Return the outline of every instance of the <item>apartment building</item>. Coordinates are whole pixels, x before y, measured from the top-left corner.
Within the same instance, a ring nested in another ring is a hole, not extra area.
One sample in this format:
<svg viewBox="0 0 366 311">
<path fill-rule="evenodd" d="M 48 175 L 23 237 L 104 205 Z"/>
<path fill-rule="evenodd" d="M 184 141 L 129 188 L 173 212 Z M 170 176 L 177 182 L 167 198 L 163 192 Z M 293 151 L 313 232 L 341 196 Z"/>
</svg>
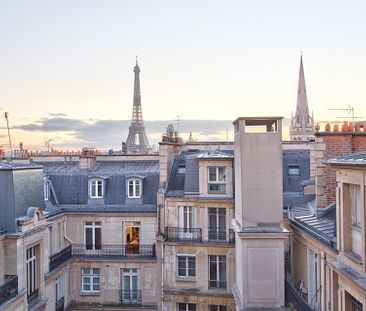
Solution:
<svg viewBox="0 0 366 311">
<path fill-rule="evenodd" d="M 325 132 L 319 132 L 315 134 L 314 153 L 316 199 L 310 200 L 305 204 L 291 207 L 289 214 L 289 228 L 292 234 L 289 254 L 287 294 L 300 310 L 343 311 L 357 311 L 365 309 L 365 283 L 364 254 L 365 250 L 364 241 L 364 224 L 365 206 L 364 193 L 365 153 L 361 150 L 366 150 L 366 134 L 359 126 L 356 130 L 345 123 L 340 132 L 337 125 L 332 132 L 328 124 Z"/>
<path fill-rule="evenodd" d="M 163 296 L 164 310 L 212 310 L 218 311 L 235 310 L 235 303 L 231 291 L 235 278 L 235 239 L 230 221 L 234 217 L 233 150 L 223 150 L 209 151 L 207 145 L 200 149 L 193 149 L 181 152 L 174 158 L 165 196 L 164 208 L 162 225 L 165 237 L 163 256 Z"/>
</svg>

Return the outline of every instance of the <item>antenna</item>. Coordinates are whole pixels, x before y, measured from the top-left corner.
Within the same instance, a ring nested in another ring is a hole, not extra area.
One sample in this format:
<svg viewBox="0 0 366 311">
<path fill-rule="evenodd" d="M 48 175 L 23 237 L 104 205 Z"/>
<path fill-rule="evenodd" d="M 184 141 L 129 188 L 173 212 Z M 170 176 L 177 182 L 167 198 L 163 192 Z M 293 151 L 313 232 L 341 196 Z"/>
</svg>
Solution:
<svg viewBox="0 0 366 311">
<path fill-rule="evenodd" d="M 328 109 L 326 110 L 335 111 L 347 111 L 348 113 L 348 117 L 336 117 L 339 118 L 351 118 L 354 125 L 354 122 L 355 118 L 364 118 L 362 117 L 355 117 L 354 108 L 354 107 L 348 104 L 348 108 L 332 109 Z M 352 116 L 349 116 L 350 115 Z"/>
<path fill-rule="evenodd" d="M 4 116 L 6 120 L 7 124 L 8 137 L 10 152 L 10 158 L 12 158 L 12 148 L 11 141 L 10 130 L 9 125 L 8 112 L 5 112 Z"/>
</svg>

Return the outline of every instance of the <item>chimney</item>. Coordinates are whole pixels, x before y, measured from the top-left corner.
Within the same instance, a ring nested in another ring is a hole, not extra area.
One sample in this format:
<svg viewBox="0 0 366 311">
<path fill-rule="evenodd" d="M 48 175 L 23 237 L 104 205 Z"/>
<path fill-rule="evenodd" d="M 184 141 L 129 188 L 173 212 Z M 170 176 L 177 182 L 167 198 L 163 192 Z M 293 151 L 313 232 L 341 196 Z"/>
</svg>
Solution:
<svg viewBox="0 0 366 311">
<path fill-rule="evenodd" d="M 90 169 L 96 161 L 96 156 L 92 155 L 81 155 L 79 158 L 79 168 L 82 169 Z"/>
<path fill-rule="evenodd" d="M 279 309 L 285 304 L 284 277 L 284 252 L 288 237 L 288 231 L 282 227 L 283 213 L 282 140 L 282 117 L 259 117 L 257 118 L 239 118 L 234 121 L 235 169 L 235 218 L 232 222 L 235 232 L 236 256 L 236 282 L 233 287 L 233 293 L 236 304 L 236 310 Z"/>
</svg>

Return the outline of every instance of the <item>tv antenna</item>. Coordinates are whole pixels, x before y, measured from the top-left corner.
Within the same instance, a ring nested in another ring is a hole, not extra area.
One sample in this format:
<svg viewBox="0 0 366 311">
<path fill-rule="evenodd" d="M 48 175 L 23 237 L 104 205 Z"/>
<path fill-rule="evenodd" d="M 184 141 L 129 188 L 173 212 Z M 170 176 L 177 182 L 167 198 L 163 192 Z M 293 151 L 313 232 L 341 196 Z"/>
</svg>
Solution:
<svg viewBox="0 0 366 311">
<path fill-rule="evenodd" d="M 9 117 L 8 112 L 5 112 L 4 115 L 5 118 L 7 123 L 8 138 L 10 151 L 10 160 L 12 157 L 12 150 L 11 139 L 10 132 L 9 121 Z"/>
<path fill-rule="evenodd" d="M 354 108 L 354 107 L 348 104 L 348 106 L 347 108 L 333 109 L 328 109 L 326 110 L 333 111 L 346 111 L 348 112 L 348 116 L 338 116 L 335 118 L 343 118 L 343 119 L 347 118 L 351 118 L 354 125 L 354 123 L 355 119 L 360 118 L 364 118 L 362 117 L 355 117 Z"/>
</svg>

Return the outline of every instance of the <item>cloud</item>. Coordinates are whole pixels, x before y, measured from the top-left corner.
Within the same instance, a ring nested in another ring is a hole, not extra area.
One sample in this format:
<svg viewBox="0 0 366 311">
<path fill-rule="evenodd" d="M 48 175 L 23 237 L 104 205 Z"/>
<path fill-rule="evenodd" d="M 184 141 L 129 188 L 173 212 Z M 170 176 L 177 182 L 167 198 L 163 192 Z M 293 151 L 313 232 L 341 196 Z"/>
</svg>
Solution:
<svg viewBox="0 0 366 311">
<path fill-rule="evenodd" d="M 122 141 L 127 140 L 128 131 L 131 121 L 129 120 L 84 120 L 67 117 L 62 114 L 54 114 L 31 123 L 14 126 L 13 128 L 24 131 L 35 132 L 39 132 L 47 134 L 52 133 L 56 136 L 65 136 L 59 139 L 54 138 L 54 145 L 65 147 L 74 147 L 93 146 L 103 149 L 115 148 L 120 149 Z M 179 130 L 182 134 L 184 139 L 188 139 L 188 134 L 192 131 L 194 139 L 207 140 L 226 140 L 226 130 L 229 134 L 229 138 L 232 137 L 232 130 L 233 128 L 231 120 L 179 120 Z M 161 120 L 152 121 L 146 120 L 144 122 L 150 144 L 156 144 L 160 139 L 162 133 L 164 133 L 169 123 L 172 123 L 176 130 L 178 126 L 177 121 Z"/>
</svg>

